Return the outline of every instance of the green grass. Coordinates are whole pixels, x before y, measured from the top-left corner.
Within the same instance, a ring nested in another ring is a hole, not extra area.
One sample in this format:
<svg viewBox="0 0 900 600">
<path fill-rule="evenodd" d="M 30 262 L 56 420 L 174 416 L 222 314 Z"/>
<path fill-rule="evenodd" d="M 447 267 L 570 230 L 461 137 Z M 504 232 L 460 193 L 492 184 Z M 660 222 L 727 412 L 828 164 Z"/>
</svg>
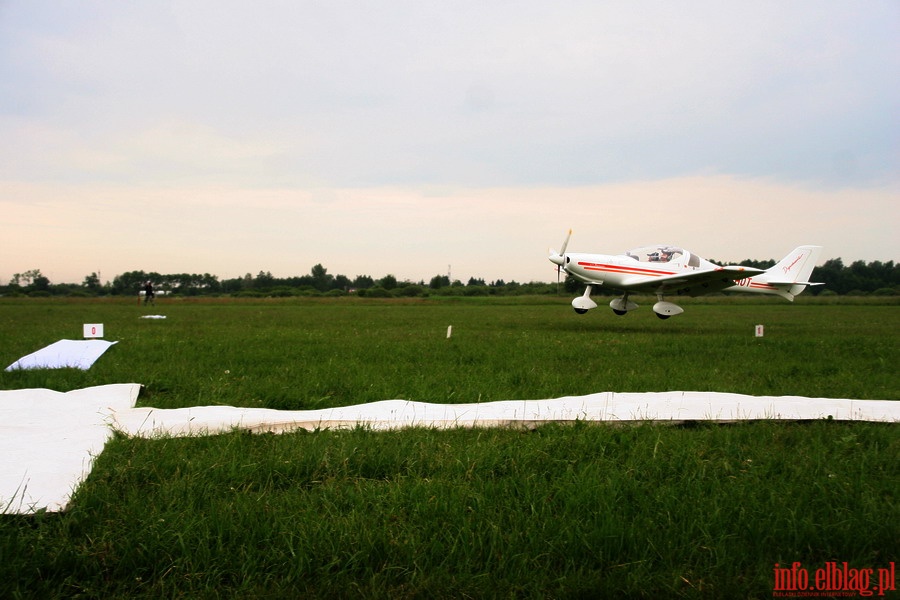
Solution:
<svg viewBox="0 0 900 600">
<path fill-rule="evenodd" d="M 506 429 L 302 432 L 280 435 L 228 434 L 206 438 L 142 440 L 119 437 L 109 443 L 66 513 L 0 518 L 0 597 L 651 597 L 772 597 L 773 565 L 799 561 L 814 570 L 830 559 L 865 568 L 882 568 L 900 555 L 900 438 L 896 425 L 826 422 L 671 426 L 548 425 L 531 432 Z M 394 398 L 444 403 L 539 398 L 608 391 L 712 390 L 751 394 L 900 399 L 895 361 L 900 321 L 897 303 L 732 299 L 685 302 L 686 314 L 661 322 L 646 307 L 621 319 L 602 309 L 577 317 L 564 299 L 344 300 L 234 301 L 160 301 L 154 309 L 113 301 L 0 300 L 1 366 L 58 339 L 81 337 L 81 323 L 104 323 L 107 339 L 121 340 L 90 369 L 1 373 L 1 388 L 46 387 L 62 391 L 107 383 L 139 382 L 146 386 L 138 404 L 161 407 L 219 404 L 287 409 L 321 408 Z M 164 322 L 138 319 L 146 313 L 166 314 Z M 765 338 L 752 336 L 756 323 L 766 324 Z"/>
</svg>

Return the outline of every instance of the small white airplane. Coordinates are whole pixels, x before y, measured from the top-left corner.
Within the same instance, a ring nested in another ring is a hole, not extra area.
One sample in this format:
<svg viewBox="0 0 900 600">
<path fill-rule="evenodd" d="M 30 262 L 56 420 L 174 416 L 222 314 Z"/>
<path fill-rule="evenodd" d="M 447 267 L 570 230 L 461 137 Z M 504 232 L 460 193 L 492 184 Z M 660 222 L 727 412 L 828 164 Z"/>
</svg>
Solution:
<svg viewBox="0 0 900 600">
<path fill-rule="evenodd" d="M 572 233 L 570 229 L 560 252 L 550 251 L 549 260 L 570 276 L 587 285 L 583 295 L 574 299 L 571 304 L 577 313 L 582 314 L 598 306 L 590 297 L 593 286 L 606 286 L 623 292 L 623 296 L 613 299 L 609 305 L 615 314 L 623 315 L 639 306 L 628 298 L 631 293 L 655 294 L 658 300 L 652 309 L 660 319 L 665 319 L 685 312 L 681 307 L 663 299 L 667 295 L 681 295 L 696 296 L 723 291 L 739 291 L 777 295 L 791 301 L 809 285 L 819 285 L 808 280 L 822 250 L 821 246 L 800 246 L 768 270 L 736 265 L 720 266 L 679 247 L 664 245 L 655 245 L 634 249 L 619 255 L 567 253 L 566 249 Z"/>
</svg>

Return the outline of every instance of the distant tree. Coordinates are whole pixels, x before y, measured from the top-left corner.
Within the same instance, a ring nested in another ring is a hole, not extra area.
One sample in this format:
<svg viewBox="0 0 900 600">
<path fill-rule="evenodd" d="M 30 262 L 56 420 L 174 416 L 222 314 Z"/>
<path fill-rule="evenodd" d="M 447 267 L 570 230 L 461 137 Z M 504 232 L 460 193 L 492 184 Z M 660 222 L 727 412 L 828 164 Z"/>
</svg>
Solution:
<svg viewBox="0 0 900 600">
<path fill-rule="evenodd" d="M 317 264 L 311 268 L 311 276 L 313 281 L 312 285 L 316 289 L 323 292 L 330 289 L 333 278 L 332 276 L 327 274 L 327 270 L 322 264 Z"/>
<path fill-rule="evenodd" d="M 219 284 L 218 288 L 220 292 L 228 294 L 239 292 L 242 288 L 243 278 L 239 277 L 238 278 L 228 279 L 222 280 Z"/>
<path fill-rule="evenodd" d="M 386 290 L 391 290 L 396 288 L 398 283 L 396 278 L 394 275 L 388 274 L 378 281 L 379 286 Z"/>
<path fill-rule="evenodd" d="M 18 273 L 14 274 L 9 285 L 25 287 L 29 287 L 33 285 L 37 279 L 43 278 L 40 269 L 32 269 L 26 271 L 23 273 Z"/>
<path fill-rule="evenodd" d="M 478 278 L 470 277 L 466 285 L 469 286 L 484 286 L 486 285 L 484 279 Z"/>
<path fill-rule="evenodd" d="M 845 293 L 848 289 L 843 289 L 842 281 L 842 273 L 845 269 L 841 258 L 835 258 L 827 261 L 821 266 L 814 269 L 811 280 L 824 283 L 823 290 L 839 294 Z"/>
<path fill-rule="evenodd" d="M 352 283 L 349 278 L 344 275 L 338 275 L 333 278 L 331 285 L 331 289 L 341 290 L 345 291 L 351 287 L 352 287 Z"/>
<path fill-rule="evenodd" d="M 200 287 L 207 291 L 212 293 L 216 293 L 220 290 L 221 284 L 217 276 L 208 273 L 204 273 L 200 278 Z"/>
<path fill-rule="evenodd" d="M 384 288 L 379 286 L 376 286 L 371 288 L 358 290 L 357 294 L 362 297 L 375 298 L 387 298 L 391 297 L 391 293 Z"/>
<path fill-rule="evenodd" d="M 423 295 L 424 290 L 421 285 L 409 283 L 407 281 L 407 284 L 402 286 L 397 290 L 394 293 L 402 297 L 414 297 Z"/>
<path fill-rule="evenodd" d="M 437 275 L 430 279 L 429 288 L 434 289 L 438 289 L 450 286 L 450 278 L 446 275 Z"/>
<path fill-rule="evenodd" d="M 363 289 L 368 289 L 374 287 L 375 283 L 372 277 L 367 275 L 357 275 L 353 281 L 351 286 L 358 290 Z"/>
<path fill-rule="evenodd" d="M 100 291 L 101 287 L 101 284 L 99 276 L 96 272 L 94 272 L 87 276 L 86 276 L 82 284 L 82 286 L 86 288 L 90 291 L 95 293 Z"/>
<path fill-rule="evenodd" d="M 271 272 L 266 272 L 260 271 L 254 279 L 253 282 L 253 288 L 258 290 L 271 288 L 275 284 L 275 279 Z"/>
<path fill-rule="evenodd" d="M 41 276 L 38 271 L 38 275 L 34 276 L 31 283 L 30 287 L 30 291 L 48 292 L 50 289 L 50 280 L 46 277 L 42 275 Z"/>
<path fill-rule="evenodd" d="M 112 284 L 112 293 L 119 295 L 137 294 L 144 283 L 148 280 L 159 282 L 161 278 L 159 274 L 153 273 L 149 274 L 141 270 L 142 271 L 130 271 L 114 277 Z"/>
<path fill-rule="evenodd" d="M 774 259 L 760 260 L 746 259 L 736 263 L 740 265 L 766 270 L 772 267 L 777 263 Z"/>
<path fill-rule="evenodd" d="M 171 289 L 181 294 L 190 295 L 197 295 L 203 292 L 217 292 L 220 286 L 217 278 L 207 273 L 202 275 L 198 274 L 180 273 L 182 274 L 170 274 L 162 277 L 162 289 L 167 290 Z"/>
</svg>

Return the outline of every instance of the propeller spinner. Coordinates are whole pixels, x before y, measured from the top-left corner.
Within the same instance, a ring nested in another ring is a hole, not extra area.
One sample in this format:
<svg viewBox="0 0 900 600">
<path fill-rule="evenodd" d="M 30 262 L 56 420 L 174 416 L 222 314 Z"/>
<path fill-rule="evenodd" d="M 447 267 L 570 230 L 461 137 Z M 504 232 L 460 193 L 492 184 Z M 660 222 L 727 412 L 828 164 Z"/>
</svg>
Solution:
<svg viewBox="0 0 900 600">
<path fill-rule="evenodd" d="M 558 253 L 551 249 L 549 258 L 551 262 L 557 265 L 557 286 L 559 287 L 561 272 L 564 268 L 565 260 L 565 252 L 573 230 L 570 229 L 566 237 L 559 253 Z"/>
</svg>

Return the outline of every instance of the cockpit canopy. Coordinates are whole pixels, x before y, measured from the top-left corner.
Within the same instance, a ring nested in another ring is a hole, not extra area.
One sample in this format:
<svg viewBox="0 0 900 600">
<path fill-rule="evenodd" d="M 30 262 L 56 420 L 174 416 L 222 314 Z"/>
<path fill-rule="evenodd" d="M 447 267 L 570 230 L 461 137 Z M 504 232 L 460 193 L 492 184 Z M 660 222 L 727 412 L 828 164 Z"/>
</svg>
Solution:
<svg viewBox="0 0 900 600">
<path fill-rule="evenodd" d="M 688 251 L 682 248 L 668 245 L 654 245 L 637 248 L 628 251 L 622 254 L 640 262 L 653 263 L 667 263 L 675 261 L 692 266 L 699 266 L 700 259 Z"/>
</svg>

